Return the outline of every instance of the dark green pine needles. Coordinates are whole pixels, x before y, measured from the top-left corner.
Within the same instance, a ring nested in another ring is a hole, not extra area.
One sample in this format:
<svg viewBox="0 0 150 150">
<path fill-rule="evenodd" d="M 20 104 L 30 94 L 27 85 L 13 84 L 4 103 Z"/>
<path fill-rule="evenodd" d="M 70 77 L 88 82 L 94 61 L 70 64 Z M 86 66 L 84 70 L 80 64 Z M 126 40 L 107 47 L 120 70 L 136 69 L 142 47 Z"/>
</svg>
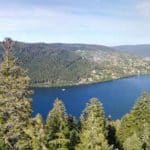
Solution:
<svg viewBox="0 0 150 150">
<path fill-rule="evenodd" d="M 19 66 L 17 64 L 16 60 L 11 53 L 11 40 L 6 38 L 5 45 L 4 44 L 6 52 L 4 58 L 4 60 L 0 67 L 0 124 L 0 131 L 1 135 L 2 133 L 1 140 L 3 140 L 8 147 L 8 149 L 20 149 L 26 145 L 26 142 L 24 133 L 23 128 L 27 126 L 29 118 L 31 117 L 31 99 L 28 97 L 30 96 L 32 92 L 28 89 L 30 84 L 30 80 L 28 76 L 26 74 L 27 72 Z"/>
</svg>

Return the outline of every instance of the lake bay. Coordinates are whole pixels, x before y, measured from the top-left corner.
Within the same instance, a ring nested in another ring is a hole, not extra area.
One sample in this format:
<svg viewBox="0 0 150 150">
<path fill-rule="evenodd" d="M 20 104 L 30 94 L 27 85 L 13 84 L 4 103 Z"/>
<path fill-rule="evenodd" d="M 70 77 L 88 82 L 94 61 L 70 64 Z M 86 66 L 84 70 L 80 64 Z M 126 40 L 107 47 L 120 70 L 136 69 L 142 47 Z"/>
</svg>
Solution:
<svg viewBox="0 0 150 150">
<path fill-rule="evenodd" d="M 33 116 L 34 116 L 38 113 L 40 113 L 44 118 L 45 119 L 48 113 L 52 108 L 54 100 L 57 98 L 62 99 L 66 107 L 68 113 L 78 118 L 79 118 L 82 111 L 85 107 L 90 98 L 95 97 L 97 97 L 103 104 L 103 105 L 105 112 L 106 117 L 109 115 L 111 115 L 113 119 L 119 119 L 124 115 L 130 111 L 140 94 L 145 91 L 150 93 L 150 75 L 144 75 L 142 76 L 137 76 L 126 78 L 124 78 L 107 82 L 93 84 L 68 87 L 50 88 L 34 88 L 34 94 L 32 95 L 33 103 L 32 108 L 33 106 Z"/>
</svg>

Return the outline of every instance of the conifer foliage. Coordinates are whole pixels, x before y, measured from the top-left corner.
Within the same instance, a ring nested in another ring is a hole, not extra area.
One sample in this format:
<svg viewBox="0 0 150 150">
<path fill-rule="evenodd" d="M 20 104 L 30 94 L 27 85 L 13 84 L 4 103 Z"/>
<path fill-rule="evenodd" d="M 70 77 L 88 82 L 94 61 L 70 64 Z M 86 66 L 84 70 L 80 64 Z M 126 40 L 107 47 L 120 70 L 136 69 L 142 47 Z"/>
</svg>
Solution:
<svg viewBox="0 0 150 150">
<path fill-rule="evenodd" d="M 10 38 L 6 38 L 3 44 L 5 51 L 4 59 L 2 64 L 0 66 L 0 150 L 108 150 L 112 149 L 123 150 L 150 150 L 150 96 L 148 93 L 144 93 L 139 99 L 129 114 L 125 115 L 121 120 L 117 121 L 112 121 L 110 118 L 106 120 L 103 107 L 100 101 L 96 98 L 92 98 L 87 105 L 81 116 L 79 122 L 73 117 L 67 114 L 65 107 L 62 101 L 58 99 L 55 100 L 52 110 L 49 113 L 45 124 L 43 120 L 41 115 L 39 113 L 36 117 L 32 117 L 31 101 L 30 97 L 32 92 L 29 88 L 30 84 L 30 80 L 28 76 L 26 71 L 18 65 L 17 61 L 11 52 L 13 47 L 14 43 Z"/>
<path fill-rule="evenodd" d="M 68 149 L 70 144 L 69 133 L 68 115 L 67 115 L 65 107 L 62 101 L 58 99 L 56 99 L 54 103 L 53 109 L 50 112 L 46 121 L 46 127 L 47 141 L 49 149 L 53 150 L 60 149 L 66 150 Z"/>
<path fill-rule="evenodd" d="M 40 114 L 37 114 L 35 118 L 31 119 L 30 120 L 30 121 L 27 127 L 24 131 L 25 131 L 26 135 L 28 135 L 29 139 L 29 145 L 30 149 L 35 150 L 47 150 L 45 143 L 45 131 L 43 122 L 42 117 Z"/>
<path fill-rule="evenodd" d="M 92 98 L 83 112 L 82 116 L 81 117 L 81 126 L 80 139 L 80 143 L 77 145 L 76 150 L 84 150 L 82 149 L 91 150 L 109 150 L 109 147 L 106 138 L 106 125 L 104 113 L 102 105 L 97 98 Z"/>
<path fill-rule="evenodd" d="M 143 149 L 141 148 L 148 150 L 150 149 L 150 95 L 147 93 L 143 93 L 143 95 L 139 98 L 137 102 L 129 114 L 128 114 L 124 117 L 123 117 L 121 121 L 121 125 L 118 134 L 119 138 L 121 142 L 122 143 L 127 147 L 128 144 L 129 146 L 129 142 L 132 143 L 132 147 L 134 141 L 134 145 L 140 145 L 141 142 L 141 147 L 139 148 Z M 129 147 L 128 149 L 130 150 Z M 134 149 L 137 150 L 139 149 Z"/>
<path fill-rule="evenodd" d="M 127 138 L 125 142 L 123 144 L 124 150 L 142 150 L 142 143 L 139 138 L 136 134 L 135 132 L 131 137 Z"/>
<path fill-rule="evenodd" d="M 0 67 L 0 119 L 1 125 L 0 123 L 1 128 L 0 128 L 2 135 L 2 139 L 5 143 L 7 145 L 8 149 L 20 149 L 27 142 L 25 141 L 24 140 L 24 134 L 22 129 L 26 126 L 28 121 L 31 116 L 31 100 L 29 97 L 32 91 L 28 90 L 30 84 L 30 80 L 28 76 L 26 75 L 26 71 L 21 68 L 17 63 L 17 61 L 12 54 L 11 51 L 13 47 L 13 43 L 11 39 L 10 38 L 6 38 L 3 44 L 4 45 L 5 53 L 4 60 Z"/>
</svg>

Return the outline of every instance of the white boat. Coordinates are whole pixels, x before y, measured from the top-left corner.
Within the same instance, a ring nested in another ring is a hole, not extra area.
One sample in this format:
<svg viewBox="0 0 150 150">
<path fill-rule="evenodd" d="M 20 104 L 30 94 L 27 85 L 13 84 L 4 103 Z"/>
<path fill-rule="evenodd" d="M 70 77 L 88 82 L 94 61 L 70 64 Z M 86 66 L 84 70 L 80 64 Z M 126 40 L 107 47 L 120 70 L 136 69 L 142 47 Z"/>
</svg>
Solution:
<svg viewBox="0 0 150 150">
<path fill-rule="evenodd" d="M 67 89 L 62 89 L 62 91 L 65 91 Z"/>
</svg>

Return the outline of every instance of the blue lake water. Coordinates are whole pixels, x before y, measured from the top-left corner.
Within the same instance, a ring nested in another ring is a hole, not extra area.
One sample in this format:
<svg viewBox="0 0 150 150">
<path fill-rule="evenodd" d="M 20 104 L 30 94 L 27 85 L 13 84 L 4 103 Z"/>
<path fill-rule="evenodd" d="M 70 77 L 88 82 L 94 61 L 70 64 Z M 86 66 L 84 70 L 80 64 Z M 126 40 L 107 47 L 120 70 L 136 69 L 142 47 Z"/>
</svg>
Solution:
<svg viewBox="0 0 150 150">
<path fill-rule="evenodd" d="M 66 107 L 68 113 L 73 115 L 77 117 L 78 118 L 82 112 L 90 98 L 95 97 L 97 97 L 103 104 L 106 116 L 111 115 L 113 119 L 118 119 L 122 117 L 124 115 L 129 112 L 132 107 L 141 93 L 145 91 L 150 92 L 150 75 L 145 75 L 141 76 L 137 76 L 126 78 L 121 79 L 108 82 L 99 83 L 87 85 L 83 85 L 70 87 L 65 87 L 65 91 L 62 90 L 62 88 L 34 88 L 34 93 L 32 97 L 33 99 L 33 116 L 34 116 L 38 113 L 39 113 L 45 118 L 52 107 L 55 99 L 58 98 L 62 99 Z"/>
</svg>

